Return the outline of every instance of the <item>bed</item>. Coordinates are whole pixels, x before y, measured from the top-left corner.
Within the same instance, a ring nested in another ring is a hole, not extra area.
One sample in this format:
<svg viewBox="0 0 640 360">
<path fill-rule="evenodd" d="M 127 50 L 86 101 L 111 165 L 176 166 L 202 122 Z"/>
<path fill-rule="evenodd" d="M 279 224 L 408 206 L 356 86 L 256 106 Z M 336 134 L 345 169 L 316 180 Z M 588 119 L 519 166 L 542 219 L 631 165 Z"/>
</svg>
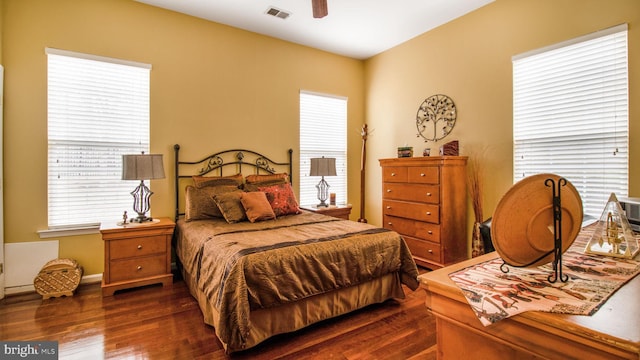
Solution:
<svg viewBox="0 0 640 360">
<path fill-rule="evenodd" d="M 404 298 L 403 284 L 414 291 L 418 286 L 418 272 L 406 243 L 397 233 L 368 224 L 339 219 L 302 210 L 298 207 L 292 187 L 292 150 L 288 150 L 287 161 L 276 162 L 258 152 L 236 149 L 217 152 L 196 161 L 182 161 L 179 156 L 180 146 L 175 144 L 176 230 L 174 244 L 180 271 L 191 293 L 198 303 L 206 323 L 213 327 L 226 352 L 231 353 L 248 349 L 275 335 L 295 331 L 311 324 L 393 298 Z"/>
</svg>

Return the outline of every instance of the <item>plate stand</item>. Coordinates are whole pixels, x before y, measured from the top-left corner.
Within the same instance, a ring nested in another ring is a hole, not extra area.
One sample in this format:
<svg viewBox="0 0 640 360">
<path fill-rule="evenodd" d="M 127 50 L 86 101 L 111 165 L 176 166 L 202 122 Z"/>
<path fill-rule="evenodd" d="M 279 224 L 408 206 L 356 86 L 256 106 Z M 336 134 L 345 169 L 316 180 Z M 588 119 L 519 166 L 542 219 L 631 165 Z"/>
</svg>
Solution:
<svg viewBox="0 0 640 360">
<path fill-rule="evenodd" d="M 555 283 L 558 279 L 562 282 L 568 281 L 568 276 L 562 273 L 562 218 L 561 195 L 561 187 L 565 186 L 568 181 L 564 178 L 559 178 L 557 183 L 551 178 L 545 179 L 545 186 L 550 187 L 552 191 L 553 196 L 552 200 L 553 204 L 554 236 L 554 248 L 537 259 L 526 265 L 517 267 L 528 267 L 552 253 L 554 254 L 552 263 L 553 269 L 553 273 L 548 276 L 547 279 L 550 283 Z M 499 269 L 504 273 L 508 273 L 509 271 L 508 265 L 504 260 Z"/>
</svg>

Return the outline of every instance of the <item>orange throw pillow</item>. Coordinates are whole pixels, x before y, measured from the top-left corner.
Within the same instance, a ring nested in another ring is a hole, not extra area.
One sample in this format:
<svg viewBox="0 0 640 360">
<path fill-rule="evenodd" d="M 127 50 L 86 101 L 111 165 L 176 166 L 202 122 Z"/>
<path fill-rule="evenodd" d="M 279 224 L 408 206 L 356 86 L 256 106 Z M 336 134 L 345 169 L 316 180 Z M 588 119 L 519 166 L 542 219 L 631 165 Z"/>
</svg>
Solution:
<svg viewBox="0 0 640 360">
<path fill-rule="evenodd" d="M 246 215 L 250 222 L 253 222 L 274 219 L 276 216 L 264 192 L 244 192 L 241 197 L 241 202 L 245 211 Z"/>
</svg>

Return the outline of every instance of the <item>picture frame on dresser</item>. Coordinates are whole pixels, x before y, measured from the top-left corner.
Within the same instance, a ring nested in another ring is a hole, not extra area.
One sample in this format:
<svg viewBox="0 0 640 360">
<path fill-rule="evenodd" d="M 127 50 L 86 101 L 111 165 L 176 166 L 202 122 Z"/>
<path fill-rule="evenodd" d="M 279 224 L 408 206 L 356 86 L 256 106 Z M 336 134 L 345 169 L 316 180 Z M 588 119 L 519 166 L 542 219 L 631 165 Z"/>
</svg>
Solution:
<svg viewBox="0 0 640 360">
<path fill-rule="evenodd" d="M 401 234 L 407 243 L 417 264 L 434 270 L 468 259 L 467 218 L 466 156 L 432 156 L 421 157 L 378 159 L 382 170 L 382 211 L 383 227 L 393 230 Z"/>
</svg>

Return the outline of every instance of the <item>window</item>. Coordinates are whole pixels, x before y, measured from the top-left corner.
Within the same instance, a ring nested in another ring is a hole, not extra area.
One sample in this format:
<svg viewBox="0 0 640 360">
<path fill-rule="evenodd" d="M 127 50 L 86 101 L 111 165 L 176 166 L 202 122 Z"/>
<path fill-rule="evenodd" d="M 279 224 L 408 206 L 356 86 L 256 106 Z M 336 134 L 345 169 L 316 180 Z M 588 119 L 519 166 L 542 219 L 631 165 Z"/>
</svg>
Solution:
<svg viewBox="0 0 640 360">
<path fill-rule="evenodd" d="M 514 57 L 513 63 L 514 131 L 514 180 L 518 181 L 525 177 L 538 173 L 550 172 L 564 177 L 572 183 L 580 193 L 585 214 L 599 217 L 611 193 L 621 196 L 628 196 L 628 88 L 627 25 L 619 26 L 540 50 Z"/>
<path fill-rule="evenodd" d="M 347 161 L 346 152 L 347 98 L 301 91 L 300 97 L 300 205 L 315 205 L 319 203 L 316 186 L 321 178 L 309 176 L 310 158 L 323 157 L 336 159 L 336 176 L 326 177 L 325 179 L 330 186 L 329 193 L 336 193 L 337 204 L 345 204 L 347 200 Z"/>
<path fill-rule="evenodd" d="M 121 181 L 122 154 L 149 152 L 149 89 L 150 65 L 142 64 L 47 48 L 48 62 L 48 223 L 50 229 L 73 227 L 92 226 L 104 220 L 117 221 L 125 210 L 132 215 L 133 197 L 129 194 L 137 185 L 137 181 Z"/>
</svg>

